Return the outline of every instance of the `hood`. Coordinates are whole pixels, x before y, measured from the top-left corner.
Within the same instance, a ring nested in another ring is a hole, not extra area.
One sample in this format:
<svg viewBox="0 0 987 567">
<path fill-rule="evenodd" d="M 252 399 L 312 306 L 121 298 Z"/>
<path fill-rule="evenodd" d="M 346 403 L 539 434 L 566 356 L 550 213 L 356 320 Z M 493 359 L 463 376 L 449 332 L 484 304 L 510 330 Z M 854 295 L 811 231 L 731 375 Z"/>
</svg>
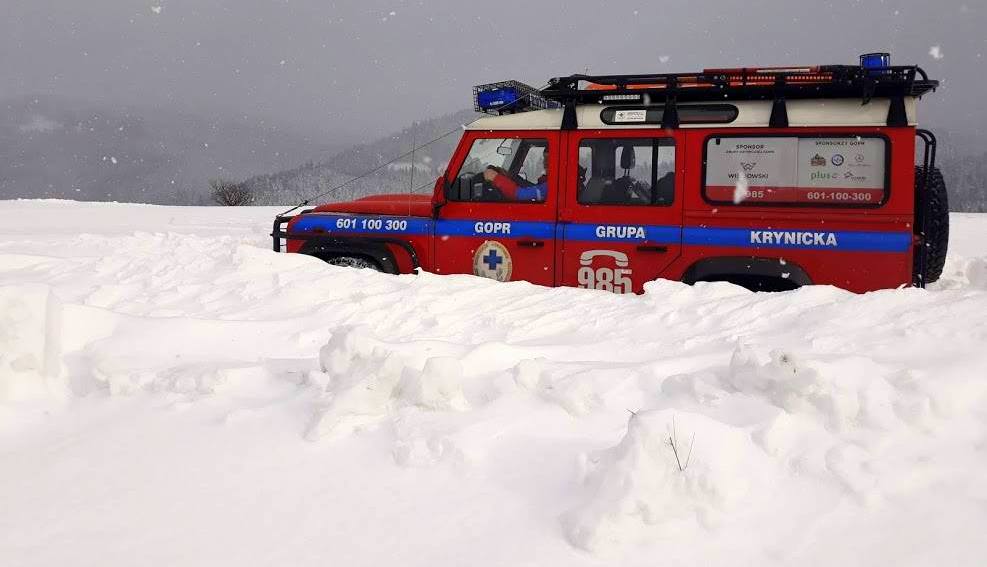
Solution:
<svg viewBox="0 0 987 567">
<path fill-rule="evenodd" d="M 432 213 L 432 195 L 386 194 L 365 197 L 348 202 L 330 203 L 316 207 L 313 212 L 370 214 L 377 215 L 392 215 L 430 217 Z"/>
</svg>

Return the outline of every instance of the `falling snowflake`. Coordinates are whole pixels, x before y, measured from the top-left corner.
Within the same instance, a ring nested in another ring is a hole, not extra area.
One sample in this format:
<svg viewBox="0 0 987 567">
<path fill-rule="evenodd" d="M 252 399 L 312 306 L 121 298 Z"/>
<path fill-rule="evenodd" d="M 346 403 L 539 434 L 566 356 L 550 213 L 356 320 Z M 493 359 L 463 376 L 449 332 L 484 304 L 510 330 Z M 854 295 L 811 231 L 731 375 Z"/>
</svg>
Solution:
<svg viewBox="0 0 987 567">
<path fill-rule="evenodd" d="M 929 54 L 932 58 L 938 60 L 942 59 L 944 55 L 943 56 L 942 50 L 940 45 L 934 45 L 930 47 Z"/>
<path fill-rule="evenodd" d="M 163 7 L 159 5 L 157 6 L 151 6 L 151 11 L 156 15 L 160 15 L 162 12 Z"/>
<path fill-rule="evenodd" d="M 745 200 L 749 195 L 748 184 L 746 176 L 741 169 L 738 173 L 733 195 L 733 204 L 739 204 Z"/>
<path fill-rule="evenodd" d="M 668 62 L 670 58 L 670 56 L 666 55 L 662 55 L 658 57 L 659 62 L 663 64 Z"/>
</svg>

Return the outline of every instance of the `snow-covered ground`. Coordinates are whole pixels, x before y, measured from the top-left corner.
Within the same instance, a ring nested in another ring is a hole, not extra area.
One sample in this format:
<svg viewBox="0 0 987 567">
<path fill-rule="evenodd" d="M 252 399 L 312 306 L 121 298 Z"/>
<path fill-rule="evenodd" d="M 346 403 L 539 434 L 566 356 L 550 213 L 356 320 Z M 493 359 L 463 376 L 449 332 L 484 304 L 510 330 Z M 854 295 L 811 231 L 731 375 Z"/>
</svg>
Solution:
<svg viewBox="0 0 987 567">
<path fill-rule="evenodd" d="M 464 276 L 390 276 L 332 267 L 308 257 L 273 254 L 267 235 L 274 209 L 177 208 L 50 201 L 0 201 L 0 565 L 580 566 L 585 565 L 987 565 L 987 215 L 956 215 L 947 276 L 930 291 L 910 289 L 856 295 L 824 286 L 777 294 L 754 294 L 729 285 L 654 282 L 643 297 L 495 282 Z"/>
</svg>

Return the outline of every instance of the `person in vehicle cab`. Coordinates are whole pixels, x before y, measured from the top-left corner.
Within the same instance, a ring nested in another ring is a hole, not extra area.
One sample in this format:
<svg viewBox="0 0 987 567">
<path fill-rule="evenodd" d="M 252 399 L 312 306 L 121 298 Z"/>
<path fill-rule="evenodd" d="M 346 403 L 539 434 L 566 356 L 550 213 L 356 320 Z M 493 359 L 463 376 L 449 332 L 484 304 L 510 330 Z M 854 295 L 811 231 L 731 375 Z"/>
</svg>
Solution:
<svg viewBox="0 0 987 567">
<path fill-rule="evenodd" d="M 524 186 L 504 171 L 489 165 L 483 172 L 484 179 L 498 190 L 506 200 L 511 201 L 543 202 L 547 195 L 547 175 L 548 149 L 544 148 L 542 155 L 542 165 L 543 172 L 534 185 Z"/>
</svg>

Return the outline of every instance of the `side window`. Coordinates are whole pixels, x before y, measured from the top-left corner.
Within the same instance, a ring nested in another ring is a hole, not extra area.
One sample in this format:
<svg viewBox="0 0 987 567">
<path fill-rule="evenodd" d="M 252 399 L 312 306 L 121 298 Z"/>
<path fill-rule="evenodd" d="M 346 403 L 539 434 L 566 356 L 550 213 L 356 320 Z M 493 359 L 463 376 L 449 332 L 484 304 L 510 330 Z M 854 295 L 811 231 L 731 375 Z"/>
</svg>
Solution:
<svg viewBox="0 0 987 567">
<path fill-rule="evenodd" d="M 475 140 L 451 188 L 449 199 L 453 201 L 542 203 L 547 199 L 548 181 L 546 166 L 548 147 L 547 140 L 536 138 L 484 138 Z"/>
<path fill-rule="evenodd" d="M 743 204 L 851 206 L 879 206 L 887 199 L 887 144 L 884 138 L 860 136 L 823 137 L 767 136 L 763 137 L 712 137 L 706 140 L 706 158 L 703 190 L 706 200 L 719 204 Z"/>
<path fill-rule="evenodd" d="M 579 147 L 579 173 L 577 199 L 580 204 L 591 205 L 651 205 L 664 206 L 671 205 L 674 200 L 674 168 L 675 154 L 674 141 L 670 139 L 630 138 L 618 139 L 608 138 L 582 140 Z"/>
</svg>

